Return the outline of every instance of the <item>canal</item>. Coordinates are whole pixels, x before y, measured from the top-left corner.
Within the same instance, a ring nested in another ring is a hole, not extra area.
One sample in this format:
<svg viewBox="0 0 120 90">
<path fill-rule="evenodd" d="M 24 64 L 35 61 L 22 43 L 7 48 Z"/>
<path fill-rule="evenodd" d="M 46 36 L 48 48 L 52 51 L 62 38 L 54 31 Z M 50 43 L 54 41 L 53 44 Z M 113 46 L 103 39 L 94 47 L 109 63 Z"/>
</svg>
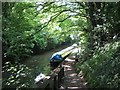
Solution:
<svg viewBox="0 0 120 90">
<path fill-rule="evenodd" d="M 41 73 L 45 74 L 46 75 L 50 73 L 51 72 L 49 64 L 49 60 L 52 55 L 52 54 L 65 48 L 71 45 L 65 45 L 63 46 L 62 46 L 56 49 L 45 52 L 39 55 L 36 55 L 32 56 L 26 60 L 21 63 L 17 64 L 14 66 L 10 66 L 10 69 L 7 69 L 7 70 L 3 72 L 3 87 L 13 88 L 17 88 L 17 89 L 26 87 L 29 88 L 33 88 L 35 87 L 35 83 L 34 79 L 37 78 L 35 77 Z"/>
</svg>

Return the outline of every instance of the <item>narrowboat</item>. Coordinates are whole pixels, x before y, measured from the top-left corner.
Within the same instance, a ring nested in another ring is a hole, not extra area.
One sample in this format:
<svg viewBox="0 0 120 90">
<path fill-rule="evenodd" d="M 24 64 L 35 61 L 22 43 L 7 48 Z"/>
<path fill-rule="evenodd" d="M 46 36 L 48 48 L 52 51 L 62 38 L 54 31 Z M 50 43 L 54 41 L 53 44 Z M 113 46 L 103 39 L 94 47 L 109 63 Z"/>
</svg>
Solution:
<svg viewBox="0 0 120 90">
<path fill-rule="evenodd" d="M 73 49 L 75 49 L 77 46 L 77 44 L 73 44 L 73 45 L 62 50 L 58 52 L 54 53 L 50 59 L 50 66 L 53 70 L 54 69 L 66 58 L 72 53 Z"/>
</svg>

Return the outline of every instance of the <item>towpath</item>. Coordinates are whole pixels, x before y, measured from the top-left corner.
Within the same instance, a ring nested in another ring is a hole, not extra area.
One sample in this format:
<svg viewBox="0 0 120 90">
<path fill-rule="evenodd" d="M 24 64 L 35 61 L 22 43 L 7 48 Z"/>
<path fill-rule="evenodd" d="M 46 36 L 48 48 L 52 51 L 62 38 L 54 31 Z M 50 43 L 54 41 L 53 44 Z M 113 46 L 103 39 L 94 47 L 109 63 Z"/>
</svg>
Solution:
<svg viewBox="0 0 120 90">
<path fill-rule="evenodd" d="M 64 66 L 63 64 L 64 68 L 64 73 L 65 75 L 64 80 L 61 87 L 60 86 L 60 90 L 65 89 L 80 90 L 87 90 L 87 83 L 84 78 L 82 74 L 80 74 L 76 73 L 75 68 L 73 67 L 76 62 L 75 59 L 66 58 L 65 61 Z"/>
</svg>

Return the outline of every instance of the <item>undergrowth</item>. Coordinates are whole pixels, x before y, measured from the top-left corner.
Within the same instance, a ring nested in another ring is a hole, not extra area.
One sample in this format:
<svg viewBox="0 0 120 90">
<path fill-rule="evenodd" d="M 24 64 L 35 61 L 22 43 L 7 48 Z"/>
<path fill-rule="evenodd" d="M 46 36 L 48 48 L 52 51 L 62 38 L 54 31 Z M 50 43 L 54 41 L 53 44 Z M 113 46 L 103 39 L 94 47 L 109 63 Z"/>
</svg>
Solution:
<svg viewBox="0 0 120 90">
<path fill-rule="evenodd" d="M 81 64 L 81 62 L 77 63 L 76 66 L 78 71 L 81 71 L 82 70 L 85 75 L 86 80 L 87 79 L 89 89 L 90 88 L 120 88 L 120 40 L 119 42 L 109 43 L 104 45 L 104 47 L 102 47 L 97 50 L 96 51 L 90 59 L 85 61 L 85 62 Z"/>
</svg>

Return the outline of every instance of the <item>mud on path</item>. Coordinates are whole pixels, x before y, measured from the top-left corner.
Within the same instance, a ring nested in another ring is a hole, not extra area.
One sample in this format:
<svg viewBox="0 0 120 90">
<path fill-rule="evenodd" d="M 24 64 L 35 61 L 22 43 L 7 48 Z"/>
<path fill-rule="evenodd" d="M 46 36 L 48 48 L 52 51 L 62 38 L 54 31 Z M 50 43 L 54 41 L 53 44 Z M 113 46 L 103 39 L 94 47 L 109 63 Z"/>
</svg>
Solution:
<svg viewBox="0 0 120 90">
<path fill-rule="evenodd" d="M 60 90 L 64 89 L 67 90 L 65 89 L 79 90 L 87 90 L 87 85 L 86 87 L 87 82 L 85 82 L 85 79 L 84 79 L 82 74 L 80 74 L 76 73 L 74 67 L 73 67 L 76 62 L 74 59 L 67 58 L 66 60 L 65 58 L 65 62 L 63 66 L 64 66 L 64 72 L 65 76 L 63 80 L 64 80 L 60 88 Z"/>
</svg>

